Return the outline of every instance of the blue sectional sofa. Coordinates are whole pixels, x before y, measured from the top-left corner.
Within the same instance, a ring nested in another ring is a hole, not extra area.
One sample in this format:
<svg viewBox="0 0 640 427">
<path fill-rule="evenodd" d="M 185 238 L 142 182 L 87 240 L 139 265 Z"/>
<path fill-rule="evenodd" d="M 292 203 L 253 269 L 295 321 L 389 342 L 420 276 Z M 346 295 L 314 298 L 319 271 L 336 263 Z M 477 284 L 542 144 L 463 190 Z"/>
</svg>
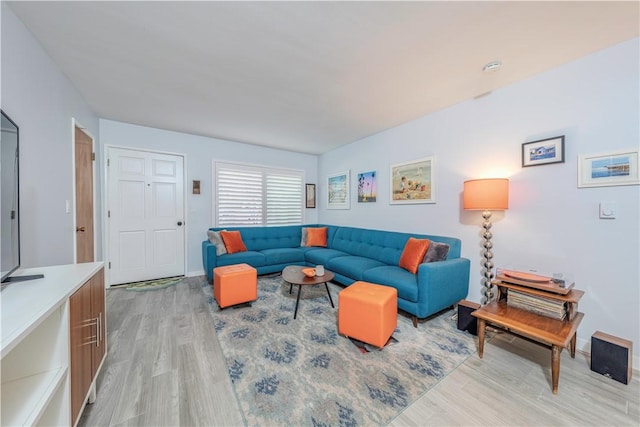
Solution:
<svg viewBox="0 0 640 427">
<path fill-rule="evenodd" d="M 218 266 L 246 263 L 256 268 L 259 275 L 278 272 L 288 265 L 323 265 L 335 274 L 334 281 L 346 285 L 361 280 L 394 287 L 398 292 L 398 308 L 410 313 L 415 327 L 419 318 L 425 318 L 455 304 L 466 297 L 468 292 L 470 261 L 461 257 L 461 240 L 450 237 L 414 234 L 339 226 L 314 224 L 310 225 L 268 227 L 239 227 L 211 228 L 212 231 L 229 230 L 238 230 L 248 251 L 230 254 L 216 255 L 216 246 L 208 240 L 202 242 L 203 267 L 210 283 L 213 278 L 213 269 Z M 446 260 L 420 264 L 416 275 L 398 266 L 405 244 L 410 237 L 425 239 L 448 244 L 450 248 Z M 302 227 L 327 227 L 327 247 L 311 247 L 301 246 Z"/>
</svg>

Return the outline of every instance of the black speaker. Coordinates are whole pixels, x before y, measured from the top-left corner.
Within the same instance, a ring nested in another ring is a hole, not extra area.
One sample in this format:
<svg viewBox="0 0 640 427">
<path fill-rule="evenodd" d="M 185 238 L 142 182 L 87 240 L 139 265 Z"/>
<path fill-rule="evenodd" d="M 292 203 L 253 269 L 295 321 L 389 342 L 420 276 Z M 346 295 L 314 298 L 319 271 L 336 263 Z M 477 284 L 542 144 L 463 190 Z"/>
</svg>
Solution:
<svg viewBox="0 0 640 427">
<path fill-rule="evenodd" d="M 462 300 L 458 303 L 457 322 L 457 329 L 460 330 L 467 331 L 473 335 L 477 335 L 477 318 L 471 315 L 472 312 L 479 308 L 480 308 L 480 304 L 472 302 L 466 300 Z"/>
<path fill-rule="evenodd" d="M 632 376 L 632 342 L 628 340 L 620 338 L 598 331 L 591 336 L 591 370 L 611 378 L 624 384 L 628 384 Z"/>
</svg>

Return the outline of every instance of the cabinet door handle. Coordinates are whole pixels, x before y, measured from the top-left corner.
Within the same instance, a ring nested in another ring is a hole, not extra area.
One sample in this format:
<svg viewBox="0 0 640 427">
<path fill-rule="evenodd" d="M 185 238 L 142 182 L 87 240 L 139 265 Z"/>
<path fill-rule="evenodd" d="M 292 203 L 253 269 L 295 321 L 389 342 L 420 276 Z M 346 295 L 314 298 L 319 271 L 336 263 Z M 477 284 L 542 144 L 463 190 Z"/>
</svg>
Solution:
<svg viewBox="0 0 640 427">
<path fill-rule="evenodd" d="M 87 229 L 83 226 L 79 227 L 76 227 L 76 232 L 85 232 L 86 230 Z"/>
<path fill-rule="evenodd" d="M 98 334 L 97 347 L 99 347 L 102 340 L 102 312 L 100 312 L 99 315 L 97 322 L 98 328 Z"/>
</svg>

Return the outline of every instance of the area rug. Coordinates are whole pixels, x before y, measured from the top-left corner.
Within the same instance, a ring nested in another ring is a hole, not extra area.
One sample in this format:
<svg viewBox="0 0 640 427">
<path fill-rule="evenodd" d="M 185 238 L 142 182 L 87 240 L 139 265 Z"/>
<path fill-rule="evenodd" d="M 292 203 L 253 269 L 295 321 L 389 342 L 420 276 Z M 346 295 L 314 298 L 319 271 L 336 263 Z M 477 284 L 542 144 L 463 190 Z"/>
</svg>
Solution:
<svg viewBox="0 0 640 427">
<path fill-rule="evenodd" d="M 400 315 L 393 336 L 396 341 L 380 350 L 363 352 L 348 339 L 337 332 L 337 294 L 343 287 L 331 283 L 329 287 L 336 309 L 331 307 L 324 286 L 303 286 L 297 318 L 293 319 L 297 287 L 289 294 L 290 286 L 278 277 L 259 277 L 258 300 L 249 307 L 219 309 L 213 298 L 211 285 L 205 282 L 202 288 L 208 300 L 214 327 L 225 357 L 230 377 L 246 424 L 250 426 L 296 425 L 331 426 L 360 426 L 385 425 L 476 351 L 474 337 L 456 329 L 452 309 L 414 327 L 408 317 Z"/>
<path fill-rule="evenodd" d="M 181 277 L 173 277 L 169 278 L 157 279 L 152 280 L 132 283 L 127 284 L 125 289 L 129 291 L 146 291 L 163 289 L 181 282 L 185 278 Z"/>
</svg>

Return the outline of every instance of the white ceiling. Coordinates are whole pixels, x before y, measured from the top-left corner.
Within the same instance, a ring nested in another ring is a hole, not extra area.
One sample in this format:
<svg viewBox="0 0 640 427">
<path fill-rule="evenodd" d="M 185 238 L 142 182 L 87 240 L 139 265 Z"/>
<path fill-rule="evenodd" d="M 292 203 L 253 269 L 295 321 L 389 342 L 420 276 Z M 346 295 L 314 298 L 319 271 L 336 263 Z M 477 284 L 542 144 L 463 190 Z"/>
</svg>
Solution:
<svg viewBox="0 0 640 427">
<path fill-rule="evenodd" d="M 11 8 L 36 37 L 101 118 L 313 154 L 319 154 L 528 77 L 639 35 L 639 2 L 191 2 L 9 2 Z M 493 60 L 501 60 L 504 66 L 498 72 L 482 73 L 482 66 Z"/>
</svg>

